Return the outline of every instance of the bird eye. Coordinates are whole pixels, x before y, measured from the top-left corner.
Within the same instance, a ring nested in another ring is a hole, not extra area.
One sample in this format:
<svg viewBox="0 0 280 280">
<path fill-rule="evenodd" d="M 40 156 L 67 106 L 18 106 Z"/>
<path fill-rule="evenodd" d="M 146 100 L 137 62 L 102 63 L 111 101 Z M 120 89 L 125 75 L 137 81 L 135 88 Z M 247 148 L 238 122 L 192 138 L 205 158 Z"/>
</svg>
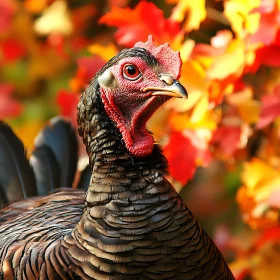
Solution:
<svg viewBox="0 0 280 280">
<path fill-rule="evenodd" d="M 125 78 L 131 80 L 135 80 L 139 78 L 141 73 L 140 72 L 139 70 L 135 65 L 131 64 L 126 64 L 123 69 L 123 74 Z"/>
</svg>

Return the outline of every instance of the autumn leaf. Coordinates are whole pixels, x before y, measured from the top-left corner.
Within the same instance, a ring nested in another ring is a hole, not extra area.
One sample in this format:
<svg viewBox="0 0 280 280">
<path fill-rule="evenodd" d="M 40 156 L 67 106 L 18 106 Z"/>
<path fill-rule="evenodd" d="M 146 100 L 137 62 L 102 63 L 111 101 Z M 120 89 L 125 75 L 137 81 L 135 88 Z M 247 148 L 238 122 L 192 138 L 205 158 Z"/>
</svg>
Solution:
<svg viewBox="0 0 280 280">
<path fill-rule="evenodd" d="M 261 248 L 256 250 L 252 250 L 242 256 L 238 257 L 230 266 L 230 267 L 234 274 L 236 280 L 241 280 L 252 279 L 256 280 L 271 279 L 277 279 L 280 273 L 279 260 L 280 254 L 279 245 L 279 241 L 273 243 L 267 244 Z"/>
<path fill-rule="evenodd" d="M 222 154 L 226 155 L 227 157 L 231 156 L 235 153 L 238 148 L 240 141 L 241 133 L 241 129 L 239 126 L 229 125 L 223 125 L 219 127 L 214 131 L 211 143 L 214 147 L 222 152 Z"/>
<path fill-rule="evenodd" d="M 175 21 L 181 22 L 185 21 L 184 26 L 185 31 L 188 32 L 193 31 L 191 30 L 196 30 L 200 27 L 200 23 L 205 19 L 207 14 L 206 11 L 205 4 L 205 0 L 190 1 L 180 0 L 169 0 L 166 2 L 171 3 L 178 3 L 175 7 L 172 12 L 171 19 Z"/>
<path fill-rule="evenodd" d="M 170 136 L 168 144 L 165 146 L 163 151 L 169 163 L 169 168 L 171 176 L 176 180 L 183 184 L 183 185 L 187 183 L 187 181 L 193 178 L 196 168 L 196 149 L 188 138 L 183 136 L 183 134 L 179 132 L 173 132 Z"/>
<path fill-rule="evenodd" d="M 94 54 L 98 56 L 104 60 L 104 61 L 108 61 L 109 60 L 113 57 L 115 56 L 118 51 L 116 47 L 113 43 L 111 43 L 105 46 L 97 43 L 89 46 L 88 49 L 91 54 Z"/>
<path fill-rule="evenodd" d="M 253 160 L 245 164 L 244 169 L 241 176 L 243 185 L 238 191 L 237 196 L 237 201 L 239 204 L 243 214 L 243 220 L 253 228 L 264 228 L 278 225 L 279 218 L 279 208 L 277 209 L 274 204 L 270 204 L 270 198 L 272 193 L 280 190 L 280 172 L 265 162 L 255 157 Z"/>
<path fill-rule="evenodd" d="M 22 106 L 19 102 L 15 101 L 12 97 L 13 90 L 13 86 L 9 84 L 0 84 L 0 119 L 10 118 L 18 116 L 22 111 Z"/>
<path fill-rule="evenodd" d="M 121 45 L 128 47 L 133 47 L 136 42 L 141 41 L 146 42 L 148 35 L 153 34 L 156 40 L 159 44 L 167 42 L 172 40 L 180 31 L 179 24 L 170 19 L 165 19 L 163 15 L 163 11 L 154 4 L 150 2 L 144 1 L 140 1 L 134 9 L 128 8 L 120 8 L 116 6 L 113 7 L 112 10 L 100 18 L 99 23 L 105 24 L 118 27 L 116 34 L 115 32 L 116 41 Z"/>
<path fill-rule="evenodd" d="M 253 43 L 258 43 L 262 45 L 269 45 L 274 42 L 277 32 L 279 28 L 280 21 L 279 17 L 280 15 L 279 11 L 274 11 L 270 13 L 265 13 L 261 14 L 260 22 L 258 30 L 252 35 L 250 37 L 250 41 Z M 265 1 L 268 2 L 270 1 Z"/>
<path fill-rule="evenodd" d="M 69 35 L 71 34 L 73 30 L 73 26 L 68 9 L 67 8 L 67 3 L 63 0 L 56 0 L 48 7 L 44 10 L 42 16 L 37 19 L 36 20 L 34 24 L 34 28 L 37 33 L 41 35 L 48 35 L 52 33 L 57 33 L 65 35 Z"/>
<path fill-rule="evenodd" d="M 254 99 L 253 100 L 253 95 L 252 88 L 245 87 L 245 88 L 238 92 L 234 92 L 234 93 L 226 97 L 228 104 L 233 105 L 231 106 L 236 107 L 239 113 L 240 119 L 249 124 L 254 124 L 258 122 L 260 111 L 260 106 L 261 106 L 260 102 Z"/>
<path fill-rule="evenodd" d="M 31 13 L 37 14 L 42 12 L 46 7 L 48 4 L 49 0 L 39 0 L 41 1 L 35 0 L 25 0 L 24 3 L 24 5 L 25 9 Z"/>
<path fill-rule="evenodd" d="M 105 62 L 101 57 L 97 56 L 92 56 L 94 57 L 82 57 L 77 59 L 78 68 L 75 77 L 71 79 L 70 84 L 71 87 L 73 91 L 78 92 L 86 88 L 90 81 L 94 76 L 101 68 L 105 63 Z"/>
<path fill-rule="evenodd" d="M 280 240 L 280 226 L 278 226 L 276 227 L 269 228 L 264 230 L 261 235 L 256 241 L 254 245 L 255 245 L 256 249 L 262 249 L 260 248 L 268 243 L 275 242 L 279 242 Z"/>
<path fill-rule="evenodd" d="M 79 100 L 79 95 L 75 93 L 70 92 L 65 90 L 60 90 L 57 94 L 57 104 L 59 105 L 60 111 L 60 115 L 61 115 L 67 118 L 71 121 L 73 125 L 77 126 L 77 107 Z"/>
<path fill-rule="evenodd" d="M 207 77 L 210 79 L 220 79 L 220 80 L 225 78 L 232 74 L 240 75 L 245 65 L 245 45 L 243 41 L 237 40 L 232 40 L 229 45 L 226 51 L 222 54 L 214 58 L 213 62 L 210 67 L 207 71 Z"/>
<path fill-rule="evenodd" d="M 12 0 L 4 0 L 0 1 L 0 33 L 9 31 L 10 27 L 11 29 L 12 21 L 13 17 L 16 11 L 16 2 Z"/>
<path fill-rule="evenodd" d="M 279 67 L 280 65 L 280 46 L 278 45 L 276 45 L 272 44 L 274 45 L 265 46 L 261 48 L 256 51 L 256 59 L 257 59 L 259 64 L 261 64 L 272 67 Z"/>
<path fill-rule="evenodd" d="M 269 94 L 262 96 L 261 101 L 261 107 L 260 118 L 257 124 L 257 128 L 261 129 L 262 128 L 268 125 L 273 122 L 276 118 L 280 116 L 280 86 L 278 85 L 274 90 L 274 94 Z"/>
<path fill-rule="evenodd" d="M 224 2 L 224 11 L 225 17 L 231 22 L 231 26 L 235 33 L 238 38 L 243 38 L 246 33 L 250 34 L 254 34 L 257 30 L 259 26 L 260 14 L 257 12 L 252 12 L 254 9 L 259 7 L 261 0 L 250 1 L 236 0 L 229 0 Z"/>
<path fill-rule="evenodd" d="M 1 42 L 0 40 L 0 59 L 2 54 L 3 59 L 3 62 L 6 63 L 14 62 L 26 55 L 27 51 L 25 46 L 21 42 L 14 38 L 10 38 Z"/>
</svg>

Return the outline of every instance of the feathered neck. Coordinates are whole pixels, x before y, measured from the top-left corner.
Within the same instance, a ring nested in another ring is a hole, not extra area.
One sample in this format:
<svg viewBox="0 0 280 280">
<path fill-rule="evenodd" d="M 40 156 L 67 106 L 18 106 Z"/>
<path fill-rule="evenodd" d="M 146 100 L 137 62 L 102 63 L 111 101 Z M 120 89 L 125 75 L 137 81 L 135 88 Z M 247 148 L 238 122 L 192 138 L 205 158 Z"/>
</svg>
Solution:
<svg viewBox="0 0 280 280">
<path fill-rule="evenodd" d="M 109 275 L 105 272 L 108 266 L 110 271 L 119 271 L 120 267 L 126 268 L 126 253 L 134 248 L 144 247 L 152 243 L 152 238 L 147 237 L 160 227 L 162 231 L 173 222 L 173 216 L 165 213 L 159 213 L 164 209 L 172 208 L 178 199 L 177 194 L 169 183 L 164 177 L 167 169 L 167 163 L 158 146 L 155 146 L 152 155 L 144 158 L 135 158 L 130 155 L 121 139 L 121 135 L 106 114 L 99 96 L 99 86 L 94 80 L 81 98 L 78 108 L 78 114 L 79 132 L 86 145 L 92 171 L 92 175 L 86 197 L 86 206 L 81 219 L 72 232 L 64 241 L 68 244 L 76 244 L 70 253 L 72 262 L 80 265 L 81 254 L 83 261 L 90 260 L 88 275 L 96 275 L 95 279 L 100 279 L 105 275 Z"/>
<path fill-rule="evenodd" d="M 121 186 L 125 189 L 133 190 L 134 192 L 143 191 L 140 185 L 137 187 L 132 184 L 133 179 L 143 177 L 143 172 L 145 169 L 152 170 L 162 177 L 167 173 L 167 162 L 158 145 L 155 145 L 153 152 L 150 156 L 143 158 L 138 158 L 134 157 L 128 152 L 122 139 L 121 134 L 112 122 L 106 113 L 100 97 L 99 86 L 97 82 L 97 78 L 95 78 L 90 85 L 82 95 L 78 107 L 78 115 L 79 133 L 85 143 L 93 175 L 91 179 L 87 200 L 89 203 L 91 201 L 90 196 L 91 191 L 103 192 L 106 188 L 106 186 L 110 186 L 110 190 L 113 192 L 114 187 L 119 188 Z M 150 171 L 151 177 L 154 176 Z M 114 180 L 117 184 L 113 184 Z"/>
</svg>

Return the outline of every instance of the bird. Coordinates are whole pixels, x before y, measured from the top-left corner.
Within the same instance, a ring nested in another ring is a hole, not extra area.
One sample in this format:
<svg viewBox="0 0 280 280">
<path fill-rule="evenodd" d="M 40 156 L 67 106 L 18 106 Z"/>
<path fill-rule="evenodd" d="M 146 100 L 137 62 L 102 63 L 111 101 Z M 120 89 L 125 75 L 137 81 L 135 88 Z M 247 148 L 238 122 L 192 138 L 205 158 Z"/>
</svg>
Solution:
<svg viewBox="0 0 280 280">
<path fill-rule="evenodd" d="M 167 43 L 157 46 L 152 34 L 146 42 L 139 42 L 129 49 L 123 49 L 104 65 L 94 77 L 81 95 L 78 107 L 78 133 L 82 137 L 89 159 L 89 168 L 91 175 L 87 190 L 66 188 L 58 189 L 49 195 L 35 196 L 10 203 L 0 211 L 0 216 L 8 216 L 0 225 L 0 279 L 96 279 L 100 280 L 145 279 L 206 279 L 210 280 L 235 279 L 220 251 L 204 231 L 167 178 L 168 164 L 159 145 L 154 142 L 153 135 L 148 131 L 146 124 L 156 110 L 171 98 L 187 98 L 188 92 L 179 81 L 182 63 L 179 52 L 173 51 Z M 16 213 L 9 218 L 9 211 Z M 40 194 L 44 193 L 41 186 Z M 44 146 L 47 142 L 42 141 Z"/>
</svg>

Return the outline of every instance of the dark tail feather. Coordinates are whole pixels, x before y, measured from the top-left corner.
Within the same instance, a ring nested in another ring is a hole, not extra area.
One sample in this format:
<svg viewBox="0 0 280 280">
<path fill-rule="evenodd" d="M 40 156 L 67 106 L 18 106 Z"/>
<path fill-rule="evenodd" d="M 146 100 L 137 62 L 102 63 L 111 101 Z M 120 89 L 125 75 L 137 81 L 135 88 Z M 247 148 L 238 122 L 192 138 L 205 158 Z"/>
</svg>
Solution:
<svg viewBox="0 0 280 280">
<path fill-rule="evenodd" d="M 36 182 L 37 191 L 38 195 L 48 195 L 57 188 L 60 187 L 60 167 L 52 150 L 49 146 L 43 145 L 36 148 L 33 152 L 30 158 L 30 163 L 32 166 L 34 171 Z"/>
<path fill-rule="evenodd" d="M 3 122 L 0 122 L 0 183 L 1 205 L 17 200 L 36 195 L 37 194 L 36 190 L 34 174 L 33 171 L 28 162 L 23 144 L 8 125 Z"/>
<path fill-rule="evenodd" d="M 5 189 L 0 185 L 0 209 L 2 209 L 7 203 L 8 205 L 8 201 L 6 196 L 3 190 Z M 1 225 L 1 221 L 0 219 L 0 223 Z"/>
<path fill-rule="evenodd" d="M 77 188 L 80 189 L 87 190 L 89 185 L 90 180 L 92 173 L 90 168 L 88 164 L 81 173 L 80 179 L 77 185 Z"/>
<path fill-rule="evenodd" d="M 48 146 L 52 151 L 58 163 L 60 172 L 60 176 L 59 187 L 72 187 L 77 165 L 78 151 L 78 145 L 76 133 L 70 122 L 65 120 L 60 117 L 56 117 L 51 119 L 50 124 L 41 131 L 35 140 L 35 147 L 36 149 L 42 146 Z"/>
</svg>

